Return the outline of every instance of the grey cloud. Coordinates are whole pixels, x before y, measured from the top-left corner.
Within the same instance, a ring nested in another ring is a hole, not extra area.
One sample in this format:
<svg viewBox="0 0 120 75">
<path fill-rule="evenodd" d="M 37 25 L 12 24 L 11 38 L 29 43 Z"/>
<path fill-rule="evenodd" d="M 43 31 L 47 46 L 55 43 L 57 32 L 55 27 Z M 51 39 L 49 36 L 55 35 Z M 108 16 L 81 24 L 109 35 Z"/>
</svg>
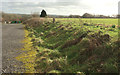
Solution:
<svg viewBox="0 0 120 75">
<path fill-rule="evenodd" d="M 74 2 L 83 1 L 81 0 L 24 0 L 26 1 L 20 0 L 4 0 L 1 2 Z"/>
<path fill-rule="evenodd" d="M 67 6 L 74 5 L 72 6 L 80 5 L 76 2 L 39 2 L 36 4 L 33 2 L 25 2 L 27 3 L 19 2 L 20 3 L 16 2 L 2 2 L 3 8 L 4 6 L 15 7 L 50 7 L 63 6 Z"/>
<path fill-rule="evenodd" d="M 14 12 L 21 13 L 31 13 L 31 11 L 42 11 L 40 10 L 44 9 L 48 11 L 49 14 L 49 12 L 52 13 L 52 12 L 58 14 L 60 14 L 58 12 L 64 13 L 63 14 L 68 12 L 69 11 L 73 11 L 71 10 L 76 9 L 76 6 L 78 11 L 80 10 L 78 9 L 88 8 L 90 8 L 82 3 L 78 2 L 76 2 L 77 0 L 73 2 L 73 0 L 70 0 L 70 2 L 62 2 L 58 1 L 54 2 L 2 2 L 2 5 L 3 11 L 8 12 L 9 12 L 13 13 L 11 12 L 16 13 Z M 67 11 L 64 11 L 65 10 Z"/>
<path fill-rule="evenodd" d="M 30 7 L 28 8 L 35 7 L 46 7 L 53 8 L 60 7 L 63 6 L 61 7 L 75 6 L 79 6 L 85 8 L 83 7 L 88 7 L 88 6 L 78 2 L 38 2 L 37 4 L 33 2 L 24 2 L 26 3 L 20 2 L 2 2 L 3 7 L 14 8 L 12 7 L 17 8 L 25 8 Z"/>
</svg>

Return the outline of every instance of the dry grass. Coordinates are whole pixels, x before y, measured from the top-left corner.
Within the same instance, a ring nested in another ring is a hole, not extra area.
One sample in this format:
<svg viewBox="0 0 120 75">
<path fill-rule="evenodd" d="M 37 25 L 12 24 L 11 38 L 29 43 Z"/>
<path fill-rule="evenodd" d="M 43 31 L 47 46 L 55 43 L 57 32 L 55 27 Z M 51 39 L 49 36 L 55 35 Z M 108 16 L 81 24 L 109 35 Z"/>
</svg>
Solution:
<svg viewBox="0 0 120 75">
<path fill-rule="evenodd" d="M 66 42 L 62 47 L 62 49 L 65 48 L 69 47 L 73 45 L 75 45 L 80 42 L 83 38 L 87 36 L 87 33 L 86 33 L 81 36 L 77 38 Z"/>
<path fill-rule="evenodd" d="M 2 13 L 2 19 L 3 23 L 5 21 L 20 21 L 20 20 L 22 17 L 21 16 L 16 14 L 12 14 Z"/>
<path fill-rule="evenodd" d="M 46 22 L 50 22 L 52 20 L 49 18 L 31 18 L 27 20 L 22 24 L 26 24 L 27 26 L 34 27 L 44 24 Z"/>
</svg>

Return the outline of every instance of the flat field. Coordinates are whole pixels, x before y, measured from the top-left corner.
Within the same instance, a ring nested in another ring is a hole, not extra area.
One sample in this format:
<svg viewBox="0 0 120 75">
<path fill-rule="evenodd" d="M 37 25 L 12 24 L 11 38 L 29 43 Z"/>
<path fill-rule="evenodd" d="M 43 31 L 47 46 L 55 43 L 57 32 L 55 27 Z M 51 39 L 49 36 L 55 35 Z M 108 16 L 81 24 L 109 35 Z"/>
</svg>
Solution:
<svg viewBox="0 0 120 75">
<path fill-rule="evenodd" d="M 118 25 L 118 19 L 104 18 L 57 18 L 57 20 L 62 21 L 66 20 L 71 21 L 79 22 L 81 19 L 84 23 L 85 22 L 96 24 L 101 24 L 105 25 L 103 24 L 108 25 Z"/>
</svg>

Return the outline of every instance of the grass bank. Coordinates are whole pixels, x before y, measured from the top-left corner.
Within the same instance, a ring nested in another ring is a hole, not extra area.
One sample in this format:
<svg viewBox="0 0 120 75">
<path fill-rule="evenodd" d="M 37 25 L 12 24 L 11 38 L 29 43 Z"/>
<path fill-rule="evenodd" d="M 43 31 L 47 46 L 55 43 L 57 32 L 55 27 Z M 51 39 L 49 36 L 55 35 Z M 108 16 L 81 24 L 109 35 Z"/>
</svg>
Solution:
<svg viewBox="0 0 120 75">
<path fill-rule="evenodd" d="M 26 66 L 28 67 L 31 72 L 44 73 L 79 73 L 83 74 L 90 73 L 102 73 L 100 72 L 107 73 L 118 73 L 118 57 L 120 41 L 118 39 L 117 34 L 118 30 L 117 27 L 111 27 L 97 26 L 89 24 L 90 23 L 86 24 L 84 22 L 80 21 L 76 23 L 77 22 L 70 22 L 64 21 L 66 22 L 61 21 L 57 21 L 54 23 L 51 21 L 46 21 L 38 22 L 42 20 L 37 21 L 32 20 L 31 22 L 31 20 L 27 22 L 26 23 L 25 29 L 29 32 L 27 32 L 27 40 L 26 38 L 24 42 L 26 43 L 24 49 L 28 51 L 28 55 L 23 55 L 26 61 L 27 60 L 32 63 L 32 65 L 27 63 L 22 59 L 21 60 L 27 64 L 25 65 L 31 65 L 31 67 Z M 16 59 L 19 59 L 20 61 L 21 56 Z M 114 31 L 109 30 L 109 29 L 113 29 Z M 30 53 L 29 51 L 30 49 Z"/>
</svg>

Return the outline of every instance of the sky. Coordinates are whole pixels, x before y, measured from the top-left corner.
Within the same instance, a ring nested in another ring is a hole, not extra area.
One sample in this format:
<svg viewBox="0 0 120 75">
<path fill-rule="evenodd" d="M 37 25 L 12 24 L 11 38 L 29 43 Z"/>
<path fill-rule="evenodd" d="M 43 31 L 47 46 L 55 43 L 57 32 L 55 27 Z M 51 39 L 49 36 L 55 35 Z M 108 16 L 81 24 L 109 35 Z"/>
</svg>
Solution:
<svg viewBox="0 0 120 75">
<path fill-rule="evenodd" d="M 40 13 L 42 10 L 43 9 L 48 13 L 46 14 L 57 15 L 83 15 L 84 13 L 88 13 L 98 15 L 105 15 L 110 16 L 118 14 L 118 3 L 120 0 L 11 0 L 13 1 L 9 0 L 4 0 L 2 1 L 0 0 L 1 1 L 1 5 L 0 8 L 2 8 L 2 11 L 8 13 L 13 13 L 26 14 L 30 14 L 34 12 L 36 12 Z"/>
</svg>

